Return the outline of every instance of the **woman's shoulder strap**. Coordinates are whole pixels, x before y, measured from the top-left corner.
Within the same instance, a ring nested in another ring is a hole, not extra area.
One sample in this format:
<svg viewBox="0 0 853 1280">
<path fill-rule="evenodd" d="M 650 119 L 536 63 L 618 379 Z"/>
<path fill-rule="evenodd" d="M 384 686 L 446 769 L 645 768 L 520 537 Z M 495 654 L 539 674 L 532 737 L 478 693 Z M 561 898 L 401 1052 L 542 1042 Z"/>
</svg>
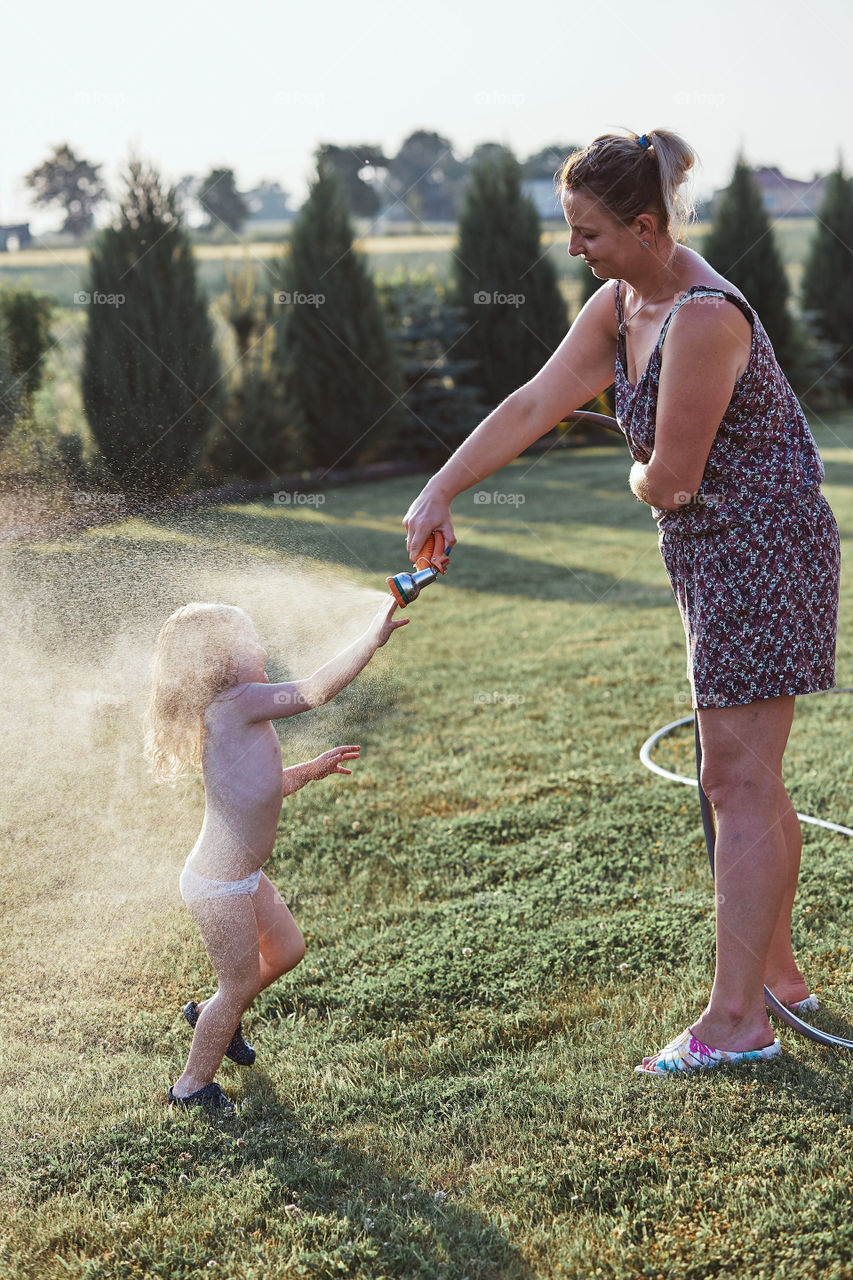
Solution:
<svg viewBox="0 0 853 1280">
<path fill-rule="evenodd" d="M 617 320 L 617 324 L 621 325 L 623 318 L 623 307 L 621 287 L 623 282 L 617 278 L 613 283 L 614 287 L 615 304 Z"/>
<path fill-rule="evenodd" d="M 670 312 L 662 328 L 657 345 L 660 349 L 667 330 L 674 316 L 683 304 L 687 302 L 693 297 L 697 296 L 696 291 L 701 291 L 701 297 L 721 297 L 734 303 L 744 314 L 753 327 L 755 318 L 754 313 L 748 303 L 741 297 L 732 291 L 713 286 L 700 284 L 689 287 L 678 300 Z"/>
</svg>

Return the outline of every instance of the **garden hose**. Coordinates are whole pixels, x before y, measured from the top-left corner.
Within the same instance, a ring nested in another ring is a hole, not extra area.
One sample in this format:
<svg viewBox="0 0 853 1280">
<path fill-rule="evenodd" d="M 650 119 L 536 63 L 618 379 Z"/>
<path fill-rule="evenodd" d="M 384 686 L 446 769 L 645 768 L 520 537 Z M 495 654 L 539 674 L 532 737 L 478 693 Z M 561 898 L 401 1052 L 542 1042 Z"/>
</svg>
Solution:
<svg viewBox="0 0 853 1280">
<path fill-rule="evenodd" d="M 712 877 L 714 876 L 714 858 L 716 834 L 711 807 L 700 782 L 702 756 L 698 725 L 694 716 L 682 718 L 664 726 L 649 737 L 641 748 L 639 758 L 646 767 L 661 776 L 684 785 L 697 786 L 703 827 Z M 697 780 L 664 769 L 652 760 L 650 753 L 656 743 L 676 728 L 690 723 L 694 723 L 694 732 L 697 767 Z M 804 1021 L 778 1000 L 765 985 L 764 990 L 766 1004 L 777 1016 L 796 1032 L 824 1046 L 853 1050 L 853 1040 L 843 1038 L 821 1030 Z M 798 813 L 799 820 L 847 836 L 853 836 L 853 829 L 821 819 Z M 836 688 L 822 692 L 835 693 L 853 693 L 853 688 Z"/>
</svg>

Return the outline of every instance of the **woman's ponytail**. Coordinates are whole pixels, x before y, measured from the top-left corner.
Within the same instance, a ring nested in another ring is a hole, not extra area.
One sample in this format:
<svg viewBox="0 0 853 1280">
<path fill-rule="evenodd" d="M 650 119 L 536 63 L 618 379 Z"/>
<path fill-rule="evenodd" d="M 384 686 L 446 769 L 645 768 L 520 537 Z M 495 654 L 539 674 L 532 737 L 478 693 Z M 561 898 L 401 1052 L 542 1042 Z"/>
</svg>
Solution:
<svg viewBox="0 0 853 1280">
<path fill-rule="evenodd" d="M 655 129 L 644 135 L 657 160 L 662 202 L 670 232 L 674 240 L 678 240 L 683 230 L 695 217 L 695 208 L 687 179 L 697 160 L 697 155 L 691 146 L 676 133 L 662 129 Z"/>
<path fill-rule="evenodd" d="M 555 176 L 559 190 L 585 189 L 598 198 L 603 206 L 617 219 L 628 224 L 642 212 L 654 211 L 660 217 L 663 229 L 668 230 L 674 240 L 679 239 L 685 227 L 695 216 L 695 208 L 686 181 L 698 158 L 692 147 L 676 133 L 663 129 L 653 129 L 642 135 L 601 135 L 585 148 L 570 155 Z"/>
</svg>

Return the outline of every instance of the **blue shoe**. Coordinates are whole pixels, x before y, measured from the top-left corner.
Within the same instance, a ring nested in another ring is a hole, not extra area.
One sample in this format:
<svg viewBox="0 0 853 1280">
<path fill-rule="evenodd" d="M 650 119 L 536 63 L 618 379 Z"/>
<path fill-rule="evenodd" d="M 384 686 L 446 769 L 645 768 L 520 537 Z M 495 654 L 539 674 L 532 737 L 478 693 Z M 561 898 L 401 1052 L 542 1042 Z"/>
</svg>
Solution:
<svg viewBox="0 0 853 1280">
<path fill-rule="evenodd" d="M 242 1034 L 242 1023 L 240 1023 L 223 1055 L 239 1065 L 250 1066 L 255 1062 L 256 1053 L 253 1047 L 244 1041 Z M 195 1002 L 191 1001 L 184 1006 L 183 1013 L 190 1026 L 194 1028 L 199 1018 L 199 1013 Z"/>
</svg>

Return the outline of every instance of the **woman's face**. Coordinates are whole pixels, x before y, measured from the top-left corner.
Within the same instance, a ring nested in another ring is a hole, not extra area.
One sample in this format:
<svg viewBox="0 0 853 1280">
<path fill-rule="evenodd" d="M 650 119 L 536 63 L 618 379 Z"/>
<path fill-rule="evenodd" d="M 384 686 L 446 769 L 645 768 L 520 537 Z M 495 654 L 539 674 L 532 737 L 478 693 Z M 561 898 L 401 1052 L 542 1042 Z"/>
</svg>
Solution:
<svg viewBox="0 0 853 1280">
<path fill-rule="evenodd" d="M 571 256 L 581 256 L 598 279 L 626 278 L 625 266 L 636 260 L 636 256 L 640 251 L 638 235 L 616 219 L 605 209 L 597 197 L 581 188 L 562 192 L 562 207 L 571 232 L 568 251 Z"/>
</svg>

